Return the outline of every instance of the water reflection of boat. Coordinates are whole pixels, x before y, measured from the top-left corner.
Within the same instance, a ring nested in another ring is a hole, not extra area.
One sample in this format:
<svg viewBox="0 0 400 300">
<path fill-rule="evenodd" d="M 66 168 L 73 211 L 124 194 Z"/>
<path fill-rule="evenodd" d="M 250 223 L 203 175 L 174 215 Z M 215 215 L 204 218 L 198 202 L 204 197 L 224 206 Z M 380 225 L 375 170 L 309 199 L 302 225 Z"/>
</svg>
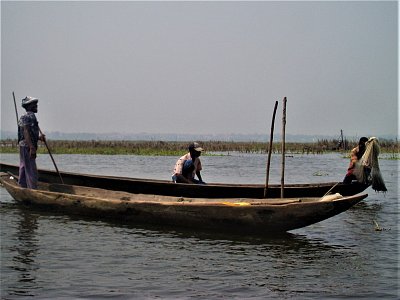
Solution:
<svg viewBox="0 0 400 300">
<path fill-rule="evenodd" d="M 21 188 L 14 177 L 4 173 L 0 173 L 0 181 L 13 198 L 19 202 L 68 213 L 95 217 L 99 219 L 114 218 L 129 223 L 140 223 L 163 224 L 172 226 L 261 235 L 284 232 L 303 227 L 322 221 L 345 211 L 365 198 L 366 194 L 346 197 L 302 198 L 267 199 L 241 198 L 220 199 L 192 198 L 129 193 L 89 187 L 40 182 L 38 190 Z"/>
<path fill-rule="evenodd" d="M 261 184 L 209 184 L 205 185 L 183 184 L 178 184 L 163 180 L 142 179 L 134 178 L 73 173 L 69 172 L 60 172 L 65 184 L 76 185 L 134 193 L 163 195 L 168 196 L 177 196 L 199 198 L 264 198 L 264 190 L 265 186 Z M 360 183 L 345 184 L 336 182 L 329 182 L 325 183 L 299 184 L 289 184 L 285 185 L 284 192 L 284 197 L 322 197 L 329 191 L 332 193 L 339 193 L 344 196 L 350 196 L 360 193 L 365 190 L 368 186 Z M 39 181 L 50 183 L 60 183 L 59 175 L 55 171 L 39 169 Z M 268 187 L 267 198 L 280 198 L 281 186 L 275 184 Z M 2 163 L 0 163 L 0 171 L 18 174 L 18 166 Z"/>
</svg>

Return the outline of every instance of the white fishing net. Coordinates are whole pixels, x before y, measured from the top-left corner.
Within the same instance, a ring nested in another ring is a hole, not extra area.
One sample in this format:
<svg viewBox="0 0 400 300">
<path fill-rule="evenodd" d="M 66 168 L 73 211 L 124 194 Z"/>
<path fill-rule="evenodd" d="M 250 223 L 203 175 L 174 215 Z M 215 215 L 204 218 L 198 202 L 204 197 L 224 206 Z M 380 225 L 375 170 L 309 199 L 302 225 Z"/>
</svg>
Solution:
<svg viewBox="0 0 400 300">
<path fill-rule="evenodd" d="M 366 149 L 361 159 L 357 162 L 355 167 L 354 174 L 359 182 L 364 183 L 371 184 L 373 189 L 376 191 L 381 191 L 386 192 L 387 190 L 379 168 L 378 158 L 380 151 L 379 143 L 376 137 L 371 137 L 366 143 Z"/>
</svg>

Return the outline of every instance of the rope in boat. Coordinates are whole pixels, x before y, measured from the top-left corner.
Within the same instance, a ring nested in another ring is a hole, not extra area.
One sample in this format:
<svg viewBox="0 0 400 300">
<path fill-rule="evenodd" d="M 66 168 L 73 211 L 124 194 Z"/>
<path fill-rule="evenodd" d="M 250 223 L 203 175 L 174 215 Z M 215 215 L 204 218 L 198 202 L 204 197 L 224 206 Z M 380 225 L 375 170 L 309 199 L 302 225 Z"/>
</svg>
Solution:
<svg viewBox="0 0 400 300">
<path fill-rule="evenodd" d="M 329 194 L 340 182 L 338 182 L 330 188 L 324 195 L 322 198 Z"/>
</svg>

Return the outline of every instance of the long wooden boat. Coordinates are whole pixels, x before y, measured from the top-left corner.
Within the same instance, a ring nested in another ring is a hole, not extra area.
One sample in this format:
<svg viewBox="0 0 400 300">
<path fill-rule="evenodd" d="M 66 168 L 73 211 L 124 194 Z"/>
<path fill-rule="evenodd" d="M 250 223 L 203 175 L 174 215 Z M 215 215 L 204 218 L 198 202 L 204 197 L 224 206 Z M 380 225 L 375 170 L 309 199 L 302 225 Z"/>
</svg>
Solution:
<svg viewBox="0 0 400 300">
<path fill-rule="evenodd" d="M 104 189 L 129 192 L 131 193 L 154 194 L 170 196 L 178 196 L 198 198 L 264 198 L 264 185 L 260 184 L 208 184 L 204 185 L 186 184 L 177 184 L 170 181 L 111 176 L 105 176 L 67 172 L 60 172 L 65 184 L 93 187 L 100 187 Z M 329 191 L 333 193 L 339 193 L 344 196 L 354 195 L 362 192 L 369 186 L 357 183 L 346 184 L 335 182 L 329 182 L 325 183 L 299 184 L 287 184 L 284 188 L 284 197 L 321 197 Z M 50 183 L 60 183 L 60 179 L 57 173 L 51 170 L 39 169 L 39 181 Z M 276 198 L 280 197 L 281 191 L 280 185 L 275 184 L 268 187 L 267 198 Z M 10 172 L 18 176 L 18 166 L 4 163 L 0 163 L 0 171 L 5 172 Z"/>
<path fill-rule="evenodd" d="M 318 198 L 251 199 L 250 198 L 218 199 L 192 198 L 129 193 L 89 187 L 49 183 L 40 183 L 37 190 L 20 187 L 14 177 L 4 173 L 0 173 L 0 181 L 12 197 L 18 202 L 68 213 L 99 218 L 115 218 L 120 221 L 134 223 L 148 223 L 206 230 L 221 231 L 259 235 L 268 235 L 292 230 L 310 225 L 329 218 L 345 211 L 368 196 L 366 193 L 347 197 L 343 197 L 337 194 Z"/>
</svg>

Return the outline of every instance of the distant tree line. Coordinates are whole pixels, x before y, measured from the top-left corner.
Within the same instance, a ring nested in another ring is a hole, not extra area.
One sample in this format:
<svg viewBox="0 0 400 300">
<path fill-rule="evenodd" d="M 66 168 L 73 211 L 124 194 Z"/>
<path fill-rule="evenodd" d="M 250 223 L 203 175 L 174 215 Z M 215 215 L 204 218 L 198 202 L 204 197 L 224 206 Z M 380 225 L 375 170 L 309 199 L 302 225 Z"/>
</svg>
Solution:
<svg viewBox="0 0 400 300">
<path fill-rule="evenodd" d="M 113 155 L 117 154 L 138 155 L 158 155 L 163 156 L 170 155 L 177 156 L 187 151 L 187 147 L 190 142 L 158 141 L 114 141 L 90 140 L 86 141 L 56 140 L 47 140 L 53 154 L 104 154 Z M 321 139 L 316 142 L 310 143 L 304 143 L 290 142 L 285 144 L 286 153 L 291 154 L 320 154 L 330 152 L 345 152 L 356 146 L 358 141 L 346 141 L 347 148 L 340 145 L 339 140 L 331 139 L 333 140 Z M 215 152 L 229 153 L 230 152 L 253 153 L 267 153 L 269 148 L 269 144 L 264 142 L 206 141 L 199 141 L 206 153 Z M 379 141 L 382 153 L 392 153 L 394 157 L 399 155 L 399 144 L 398 140 L 387 140 L 383 139 Z M 0 153 L 14 153 L 18 152 L 16 139 L 4 139 L 0 141 Z M 281 142 L 273 143 L 272 153 L 281 153 Z M 43 153 L 47 151 L 43 144 L 39 148 L 39 153 Z"/>
</svg>

